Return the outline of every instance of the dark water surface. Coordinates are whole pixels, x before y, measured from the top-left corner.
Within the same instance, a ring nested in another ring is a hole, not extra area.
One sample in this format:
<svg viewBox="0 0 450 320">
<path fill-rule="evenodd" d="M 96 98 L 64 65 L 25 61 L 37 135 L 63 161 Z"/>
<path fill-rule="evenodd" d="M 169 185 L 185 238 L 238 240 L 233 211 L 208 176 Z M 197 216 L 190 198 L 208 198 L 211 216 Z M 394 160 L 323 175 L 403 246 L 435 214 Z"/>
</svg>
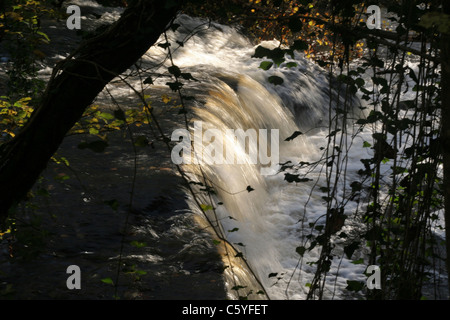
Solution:
<svg viewBox="0 0 450 320">
<path fill-rule="evenodd" d="M 68 158 L 70 167 L 51 161 L 40 182 L 35 186 L 34 193 L 38 194 L 40 189 L 48 189 L 50 196 L 37 196 L 32 202 L 34 207 L 19 209 L 16 236 L 0 243 L 0 298 L 7 299 L 226 299 L 226 293 L 223 275 L 223 263 L 210 234 L 193 220 L 194 213 L 189 209 L 182 179 L 176 174 L 167 149 L 161 142 L 154 141 L 153 146 L 139 148 L 136 158 L 130 140 L 122 131 L 108 135 L 109 147 L 102 153 L 96 153 L 88 149 L 81 150 L 77 147 L 79 143 L 94 137 L 78 136 L 67 137 L 56 156 Z M 42 21 L 45 31 L 52 40 L 52 45 L 45 50 L 50 68 L 62 56 L 66 56 L 80 42 L 75 32 L 65 29 L 65 21 Z M 81 271 L 81 289 L 68 290 L 66 281 L 70 275 L 66 271 L 70 265 L 78 265 Z M 93 11 L 106 9 L 82 6 L 82 13 L 89 16 L 82 21 L 84 26 L 94 19 L 88 15 Z M 136 178 L 131 207 L 130 198 L 134 176 Z M 165 127 L 169 132 L 175 128 L 171 125 Z M 114 284 L 103 282 L 110 278 Z M 67 180 L 60 179 L 65 175 L 70 176 Z M 135 175 L 135 158 L 137 162 Z"/>
<path fill-rule="evenodd" d="M 186 201 L 186 192 L 180 188 L 184 184 L 179 176 L 175 175 L 169 158 L 160 154 L 161 146 L 154 142 L 155 150 L 150 147 L 142 148 L 137 156 L 138 164 L 132 208 L 129 210 L 130 196 L 134 172 L 134 158 L 131 144 L 117 132 L 109 140 L 110 145 L 103 154 L 76 148 L 82 136 L 67 138 L 57 155 L 66 157 L 70 162 L 70 168 L 60 164 L 51 163 L 37 187 L 50 190 L 51 197 L 37 197 L 38 208 L 25 210 L 26 214 L 20 214 L 18 235 L 12 243 L 12 258 L 8 256 L 10 252 L 7 241 L 3 241 L 0 268 L 0 293 L 2 298 L 27 299 L 113 299 L 116 292 L 112 284 L 104 283 L 102 279 L 110 278 L 118 285 L 117 296 L 122 299 L 226 299 L 222 274 L 223 266 L 209 233 L 196 224 Z M 66 271 L 69 265 L 78 265 L 81 270 L 81 290 L 69 290 L 65 284 L 69 275 Z M 69 175 L 69 179 L 62 181 L 54 178 L 63 174 Z M 123 242 L 123 247 L 120 264 L 119 259 Z M 118 267 L 120 271 L 117 283 Z"/>
</svg>

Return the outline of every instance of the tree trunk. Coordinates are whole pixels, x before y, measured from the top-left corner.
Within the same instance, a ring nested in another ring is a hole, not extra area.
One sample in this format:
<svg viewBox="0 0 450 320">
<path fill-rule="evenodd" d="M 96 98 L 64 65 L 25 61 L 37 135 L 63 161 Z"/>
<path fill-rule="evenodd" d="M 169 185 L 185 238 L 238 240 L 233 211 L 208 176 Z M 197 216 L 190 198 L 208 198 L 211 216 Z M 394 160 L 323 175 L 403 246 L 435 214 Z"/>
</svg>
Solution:
<svg viewBox="0 0 450 320">
<path fill-rule="evenodd" d="M 446 256 L 447 272 L 450 276 L 450 127 L 450 77 L 450 34 L 442 34 L 440 51 L 441 61 L 441 90 L 442 112 L 442 130 L 441 135 L 443 154 L 444 180 L 445 232 L 446 238 Z M 450 2 L 445 0 L 443 3 L 443 10 L 445 14 L 450 14 Z M 450 277 L 449 278 L 448 282 L 449 296 L 450 298 Z"/>
<path fill-rule="evenodd" d="M 4 222 L 11 208 L 21 201 L 32 187 L 63 140 L 66 134 L 81 117 L 85 110 L 102 90 L 107 83 L 130 67 L 154 44 L 176 14 L 179 8 L 181 0 L 172 1 L 150 0 L 136 0 L 122 15 L 120 19 L 99 36 L 89 40 L 80 46 L 72 56 L 61 63 L 54 69 L 54 76 L 49 82 L 41 103 L 34 112 L 26 125 L 14 139 L 0 146 L 0 223 Z"/>
</svg>

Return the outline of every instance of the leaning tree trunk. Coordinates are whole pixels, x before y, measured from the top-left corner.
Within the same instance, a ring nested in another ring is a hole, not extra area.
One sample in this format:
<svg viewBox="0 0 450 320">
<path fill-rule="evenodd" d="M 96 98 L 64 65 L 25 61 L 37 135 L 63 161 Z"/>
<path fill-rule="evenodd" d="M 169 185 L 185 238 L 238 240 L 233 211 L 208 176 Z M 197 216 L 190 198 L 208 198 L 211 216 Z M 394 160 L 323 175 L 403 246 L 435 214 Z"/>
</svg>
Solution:
<svg viewBox="0 0 450 320">
<path fill-rule="evenodd" d="M 110 81 L 133 65 L 156 41 L 176 14 L 181 0 L 172 1 L 148 0 L 136 0 L 130 7 L 126 9 L 119 20 L 108 28 L 105 32 L 81 45 L 72 56 L 61 63 L 54 69 L 54 75 L 47 85 L 42 101 L 20 133 L 12 140 L 0 146 L 0 223 L 4 222 L 11 208 L 22 200 L 45 168 L 50 158 L 57 150 L 67 133 L 81 117 L 85 110 Z"/>
</svg>

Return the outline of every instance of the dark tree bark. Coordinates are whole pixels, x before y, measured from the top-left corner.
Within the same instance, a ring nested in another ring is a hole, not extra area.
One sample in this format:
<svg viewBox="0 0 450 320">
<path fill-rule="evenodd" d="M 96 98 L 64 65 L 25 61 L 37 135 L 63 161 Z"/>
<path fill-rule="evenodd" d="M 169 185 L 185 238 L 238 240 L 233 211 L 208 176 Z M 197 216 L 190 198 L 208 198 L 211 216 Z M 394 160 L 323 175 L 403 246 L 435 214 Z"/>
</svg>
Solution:
<svg viewBox="0 0 450 320">
<path fill-rule="evenodd" d="M 136 0 L 122 15 L 120 19 L 100 35 L 93 38 L 81 45 L 72 56 L 65 60 L 55 67 L 52 78 L 49 82 L 41 103 L 23 129 L 14 139 L 0 146 L 0 223 L 4 222 L 11 208 L 21 201 L 32 187 L 63 140 L 66 134 L 81 117 L 85 110 L 95 98 L 112 79 L 125 71 L 137 61 L 156 41 L 176 15 L 180 5 L 181 0 Z"/>
</svg>

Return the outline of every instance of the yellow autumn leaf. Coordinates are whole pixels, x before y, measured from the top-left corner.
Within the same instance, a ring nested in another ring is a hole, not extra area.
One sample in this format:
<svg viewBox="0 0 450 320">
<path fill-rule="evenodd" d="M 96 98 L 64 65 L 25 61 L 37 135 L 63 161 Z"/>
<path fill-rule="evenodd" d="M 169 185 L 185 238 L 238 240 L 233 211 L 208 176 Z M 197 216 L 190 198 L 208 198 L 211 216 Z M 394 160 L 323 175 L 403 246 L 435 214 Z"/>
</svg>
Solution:
<svg viewBox="0 0 450 320">
<path fill-rule="evenodd" d="M 169 96 L 168 98 L 168 96 L 164 94 L 164 95 L 161 96 L 162 101 L 166 104 L 170 102 L 171 100 Z"/>
</svg>

